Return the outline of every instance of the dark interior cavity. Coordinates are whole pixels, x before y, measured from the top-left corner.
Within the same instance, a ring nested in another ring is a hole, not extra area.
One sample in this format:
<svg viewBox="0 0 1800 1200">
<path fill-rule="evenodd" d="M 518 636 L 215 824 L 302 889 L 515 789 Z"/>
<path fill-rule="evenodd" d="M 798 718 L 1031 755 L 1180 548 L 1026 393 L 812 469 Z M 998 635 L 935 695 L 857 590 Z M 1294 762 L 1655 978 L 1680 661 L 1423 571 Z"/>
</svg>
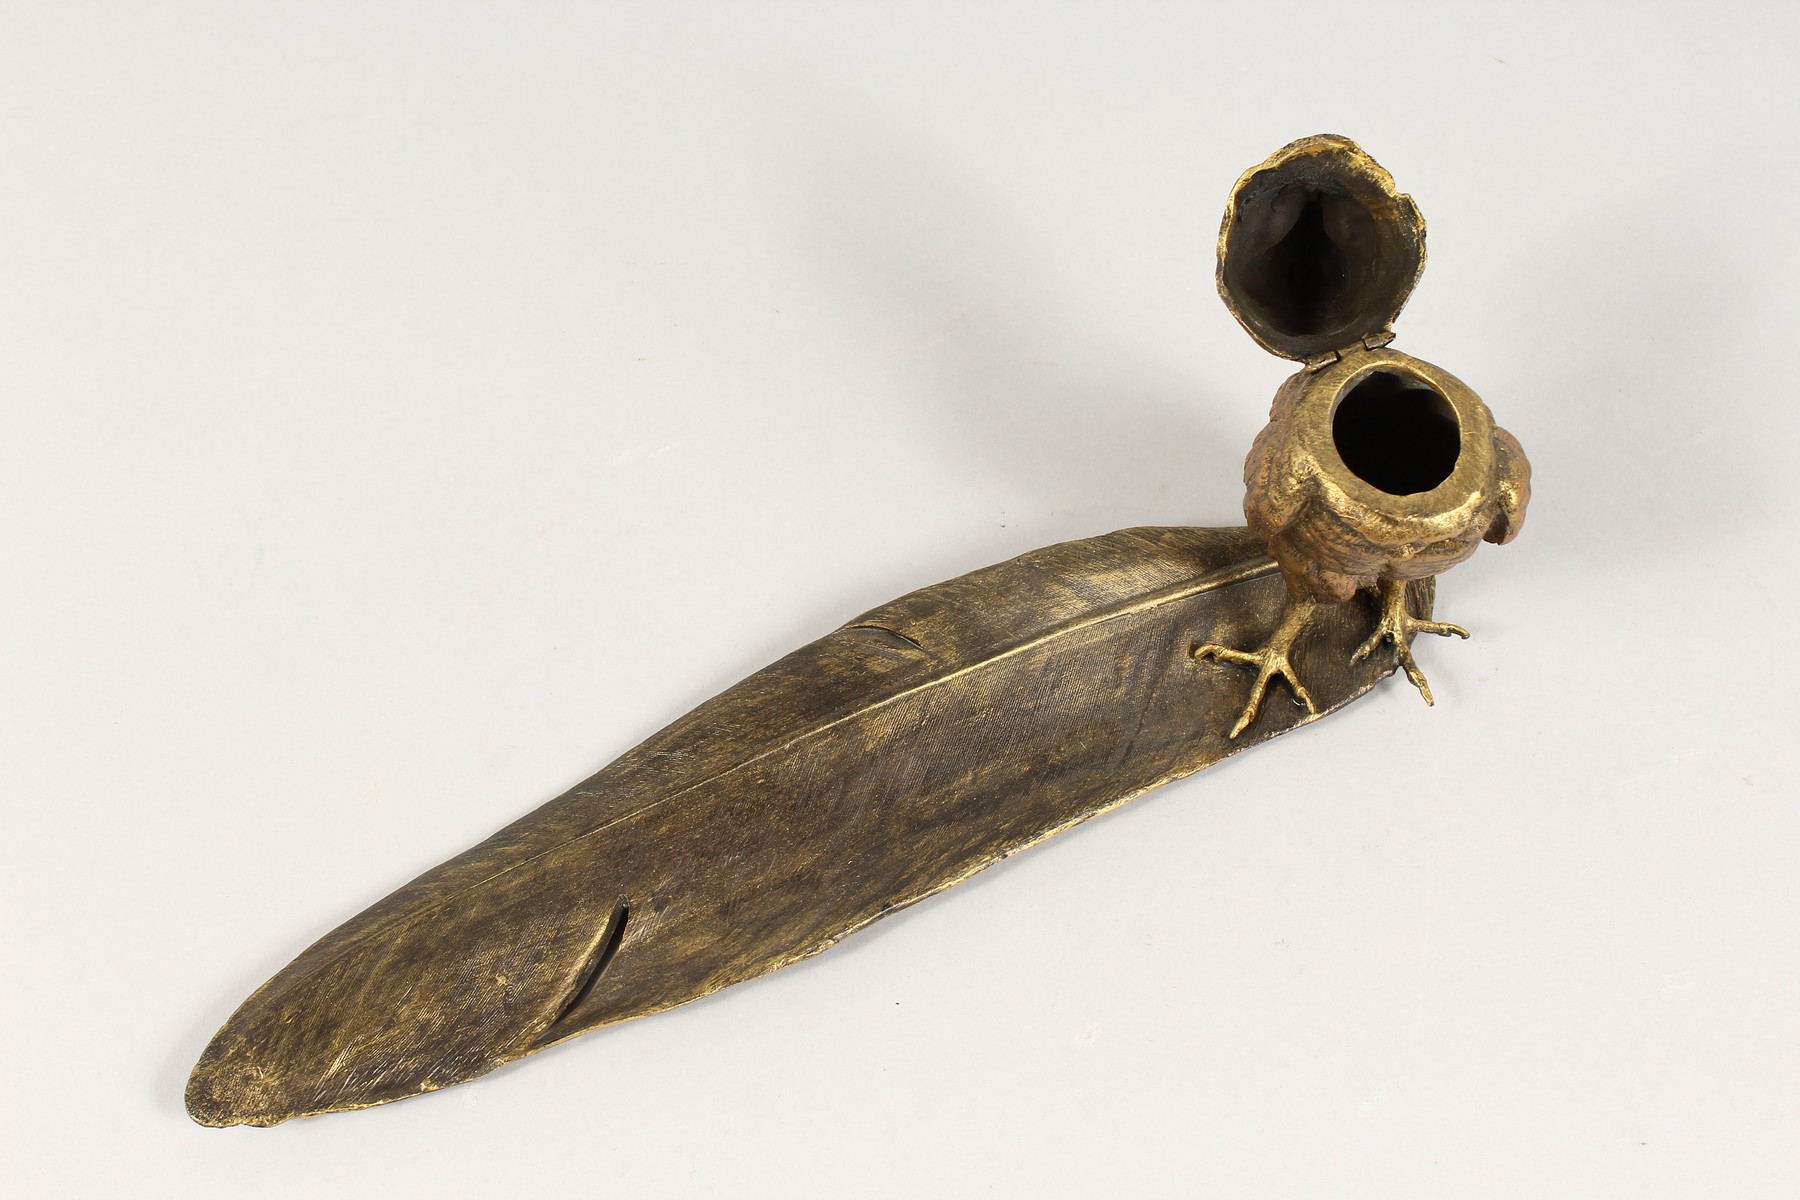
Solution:
<svg viewBox="0 0 1800 1200">
<path fill-rule="evenodd" d="M 1244 223 L 1240 286 L 1267 325 L 1288 337 L 1309 337 L 1350 330 L 1352 337 L 1372 314 L 1379 323 L 1381 307 L 1388 297 L 1371 295 L 1375 280 L 1377 231 L 1374 217 L 1355 197 L 1295 184 L 1242 202 L 1239 219 Z"/>
<path fill-rule="evenodd" d="M 1332 435 L 1340 458 L 1357 477 L 1385 493 L 1409 495 L 1432 490 L 1451 475 L 1460 456 L 1461 430 L 1454 411 L 1444 396 L 1421 382 L 1390 372 L 1375 371 L 1356 383 L 1339 402 L 1332 418 Z"/>
</svg>

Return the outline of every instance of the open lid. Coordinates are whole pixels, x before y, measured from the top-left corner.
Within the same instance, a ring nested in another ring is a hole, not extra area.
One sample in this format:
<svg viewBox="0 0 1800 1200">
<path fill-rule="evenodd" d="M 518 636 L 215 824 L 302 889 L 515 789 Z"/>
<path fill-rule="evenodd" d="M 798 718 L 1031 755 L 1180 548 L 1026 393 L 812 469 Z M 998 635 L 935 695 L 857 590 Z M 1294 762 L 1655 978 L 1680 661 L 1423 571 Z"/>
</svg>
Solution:
<svg viewBox="0 0 1800 1200">
<path fill-rule="evenodd" d="M 1279 356 L 1305 361 L 1389 332 L 1425 265 L 1424 221 L 1409 196 L 1396 192 L 1392 177 L 1351 140 L 1333 134 L 1296 140 L 1239 177 L 1219 234 L 1217 283 L 1225 305 L 1260 345 Z"/>
</svg>

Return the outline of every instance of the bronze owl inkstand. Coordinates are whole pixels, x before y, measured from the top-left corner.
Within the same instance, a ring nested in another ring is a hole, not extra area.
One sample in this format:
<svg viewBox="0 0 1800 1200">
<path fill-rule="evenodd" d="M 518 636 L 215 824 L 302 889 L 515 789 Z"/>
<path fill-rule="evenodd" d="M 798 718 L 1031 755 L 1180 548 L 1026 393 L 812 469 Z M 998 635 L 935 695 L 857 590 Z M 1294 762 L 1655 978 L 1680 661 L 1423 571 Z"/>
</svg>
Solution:
<svg viewBox="0 0 1800 1200">
<path fill-rule="evenodd" d="M 1409 648 L 1415 632 L 1469 637 L 1467 629 L 1413 615 L 1408 584 L 1433 577 L 1472 555 L 1481 540 L 1504 544 L 1518 532 L 1529 497 L 1529 465 L 1517 440 L 1496 425 L 1480 397 L 1447 371 L 1391 349 L 1393 324 L 1424 267 L 1424 223 L 1410 197 L 1396 192 L 1391 176 L 1347 138 L 1322 135 L 1294 142 L 1239 179 L 1218 239 L 1218 286 L 1228 308 L 1264 349 L 1304 364 L 1274 398 L 1269 423 L 1255 440 L 1245 466 L 1247 523 L 1279 565 L 1290 597 L 1276 634 L 1256 653 L 1207 642 L 1195 656 L 1257 668 L 1255 683 L 1231 736 L 1250 725 L 1271 677 L 1282 677 L 1310 712 L 1318 710 L 1288 656 L 1319 605 L 1349 601 L 1362 589 L 1378 589 L 1382 614 L 1354 658 L 1365 659 L 1384 641 L 1392 644 L 1398 664 L 1430 705 L 1432 693 Z"/>
<path fill-rule="evenodd" d="M 1410 647 L 1416 633 L 1467 634 L 1430 618 L 1434 575 L 1518 531 L 1529 493 L 1526 458 L 1473 392 L 1446 371 L 1391 349 L 1392 325 L 1424 265 L 1423 220 L 1386 172 L 1349 140 L 1327 136 L 1294 142 L 1237 181 L 1219 238 L 1218 285 L 1228 307 L 1261 346 L 1304 365 L 1279 391 L 1246 465 L 1248 528 L 1137 528 L 1049 547 L 906 595 L 859 617 L 714 697 L 567 792 L 394 891 L 320 939 L 247 999 L 205 1048 L 187 1084 L 187 1111 L 203 1125 L 273 1125 L 294 1117 L 364 1108 L 458 1084 L 588 1031 L 673 1007 L 804 958 L 1061 830 L 1351 702 L 1400 668 L 1431 699 Z"/>
</svg>

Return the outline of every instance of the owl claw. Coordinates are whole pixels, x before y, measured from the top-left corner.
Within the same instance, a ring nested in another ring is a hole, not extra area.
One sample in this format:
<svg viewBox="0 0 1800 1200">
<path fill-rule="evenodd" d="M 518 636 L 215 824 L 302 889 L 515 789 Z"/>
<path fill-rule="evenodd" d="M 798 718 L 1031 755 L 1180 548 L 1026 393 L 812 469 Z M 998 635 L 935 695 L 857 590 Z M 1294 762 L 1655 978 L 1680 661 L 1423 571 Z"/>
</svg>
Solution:
<svg viewBox="0 0 1800 1200">
<path fill-rule="evenodd" d="M 1278 677 L 1285 681 L 1295 697 L 1313 717 L 1318 715 L 1318 709 L 1311 695 L 1299 680 L 1290 657 L 1291 647 L 1317 604 L 1310 601 L 1290 601 L 1277 630 L 1259 651 L 1243 651 L 1213 643 L 1197 645 L 1191 649 L 1192 657 L 1257 668 L 1258 672 L 1245 706 L 1228 734 L 1229 739 L 1235 740 L 1255 719 L 1271 680 Z"/>
<path fill-rule="evenodd" d="M 1470 632 L 1459 625 L 1413 618 L 1408 609 L 1408 589 L 1404 582 L 1383 581 L 1380 587 L 1382 611 L 1374 630 L 1352 655 L 1352 664 L 1366 660 L 1385 640 L 1394 644 L 1397 668 L 1403 670 L 1411 683 L 1418 689 L 1428 706 L 1434 705 L 1434 698 L 1424 674 L 1418 667 L 1410 648 L 1412 636 L 1422 633 L 1469 638 Z"/>
</svg>

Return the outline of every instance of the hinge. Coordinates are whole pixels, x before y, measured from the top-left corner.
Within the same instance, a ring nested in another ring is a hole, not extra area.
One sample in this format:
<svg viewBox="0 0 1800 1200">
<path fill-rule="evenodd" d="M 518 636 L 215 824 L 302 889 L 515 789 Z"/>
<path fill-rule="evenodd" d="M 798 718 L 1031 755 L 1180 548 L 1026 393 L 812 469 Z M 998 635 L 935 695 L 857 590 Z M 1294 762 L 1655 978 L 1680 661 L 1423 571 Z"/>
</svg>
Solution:
<svg viewBox="0 0 1800 1200">
<path fill-rule="evenodd" d="M 1320 355 L 1304 360 L 1304 368 L 1311 373 L 1317 371 L 1340 361 L 1345 354 L 1366 350 L 1372 351 L 1386 346 L 1394 340 L 1394 335 L 1391 329 L 1386 329 L 1366 335 L 1357 342 L 1337 350 L 1328 351 Z"/>
</svg>

